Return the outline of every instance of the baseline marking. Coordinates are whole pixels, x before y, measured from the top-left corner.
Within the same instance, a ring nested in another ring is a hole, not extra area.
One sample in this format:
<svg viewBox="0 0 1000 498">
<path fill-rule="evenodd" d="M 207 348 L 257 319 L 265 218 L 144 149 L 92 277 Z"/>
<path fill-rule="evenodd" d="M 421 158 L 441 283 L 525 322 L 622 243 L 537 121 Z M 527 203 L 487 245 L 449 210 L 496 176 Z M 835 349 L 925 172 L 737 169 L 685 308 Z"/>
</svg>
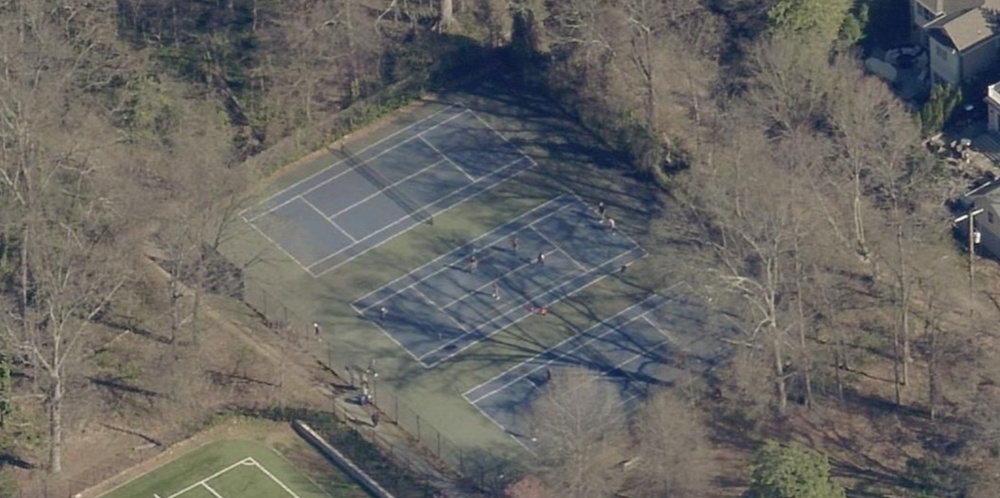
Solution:
<svg viewBox="0 0 1000 498">
<path fill-rule="evenodd" d="M 361 302 L 383 290 L 391 287 L 398 282 L 440 262 L 444 259 L 462 252 L 482 239 L 503 231 L 508 230 L 532 215 L 551 204 L 558 202 L 565 202 L 569 197 L 565 195 L 561 195 L 545 202 L 500 226 L 473 239 L 447 253 L 441 255 L 415 269 L 400 276 L 355 300 L 354 303 Z M 444 270 L 440 269 L 409 286 L 414 285 L 429 278 Z M 550 216 L 566 208 L 569 204 L 555 210 Z M 395 295 L 405 290 L 408 286 L 393 293 Z M 374 304 L 360 310 L 363 311 L 371 308 Z M 510 235 L 505 233 L 504 238 Z M 377 302 L 376 304 L 384 301 L 384 299 Z"/>
<path fill-rule="evenodd" d="M 279 191 L 247 208 L 239 212 L 241 216 L 248 211 L 259 205 L 263 204 L 276 198 L 338 165 L 347 161 L 346 158 L 337 161 L 306 177 Z M 426 117 L 415 122 L 397 131 L 392 133 L 381 139 L 372 143 L 358 151 L 359 154 L 366 152 L 372 148 L 420 124 L 424 123 L 441 114 L 453 107 L 459 107 L 449 103 L 448 105 Z M 468 111 L 467 107 L 455 115 Z"/>
<path fill-rule="evenodd" d="M 536 264 L 534 260 L 528 260 L 528 262 L 523 263 L 500 276 L 492 280 L 485 284 L 470 291 L 465 295 L 455 299 L 440 307 L 443 311 L 473 295 L 494 284 L 502 281 L 511 274 L 516 272 L 526 267 Z M 546 257 L 559 251 L 559 248 L 545 253 Z M 422 283 L 438 273 L 435 273 L 420 281 L 416 284 Z M 576 278 L 573 276 L 568 279 Z"/>
<path fill-rule="evenodd" d="M 473 183 L 476 179 L 471 175 L 462 167 L 451 159 L 425 138 L 420 134 L 419 138 L 434 151 L 443 157 L 457 169 Z"/>
<path fill-rule="evenodd" d="M 434 212 L 434 217 L 455 207 L 504 183 L 517 175 L 512 176 L 501 181 L 495 181 L 480 191 L 468 194 L 460 198 L 452 205 Z M 505 170 L 521 161 L 521 159 L 517 159 L 500 168 L 489 175 L 481 177 L 475 181 L 455 191 L 444 198 L 424 206 L 422 209 L 428 209 L 454 194 L 466 189 L 492 177 L 497 176 Z M 353 260 L 407 232 L 407 229 L 394 234 L 382 241 L 346 259 L 337 265 L 327 269 L 315 276 L 321 276 L 334 269 Z M 405 221 L 412 221 L 412 216 L 408 215 L 362 238 L 358 242 L 362 242 Z M 312 264 L 314 266 L 338 255 L 353 246 L 340 250 Z"/>
<path fill-rule="evenodd" d="M 431 364 L 425 366 L 428 368 L 432 367 L 455 356 L 460 353 L 499 332 L 514 325 L 534 314 L 525 314 L 515 319 L 509 324 L 473 341 L 466 345 L 454 351 L 450 354 Z M 634 250 L 629 250 L 607 261 L 598 267 L 581 275 L 572 278 L 541 295 L 537 300 L 561 289 L 576 279 L 596 273 L 602 267 L 632 253 Z M 604 279 L 608 275 L 603 275 L 590 281 L 585 284 L 578 287 L 567 293 L 566 298 L 572 297 L 580 292 Z M 475 328 L 475 332 L 507 316 L 517 308 L 506 312 L 487 322 Z M 464 336 L 443 345 L 436 349 L 422 356 L 422 359 L 443 349 L 461 340 Z"/>
<path fill-rule="evenodd" d="M 675 344 L 679 344 L 674 336 L 670 333 L 661 327 L 647 316 L 648 315 L 643 315 L 643 319 L 656 330 L 667 338 L 669 342 Z"/>
<path fill-rule="evenodd" d="M 466 335 L 470 332 L 467 327 L 461 323 L 454 317 L 437 304 L 428 296 L 424 292 L 414 287 L 411 289 L 415 292 L 431 306 L 436 309 L 461 329 Z"/>
<path fill-rule="evenodd" d="M 355 166 L 336 174 L 336 175 L 310 187 L 298 195 L 279 204 L 250 219 L 255 219 L 276 210 L 293 201 L 297 198 L 305 195 L 342 176 L 353 171 L 358 167 Z M 379 152 L 373 156 L 362 161 L 367 163 L 415 139 L 419 138 L 419 134 L 401 141 Z M 427 129 L 425 132 L 432 130 L 454 119 L 468 111 L 462 111 Z M 349 160 L 343 159 L 321 171 L 326 171 L 337 164 Z M 286 192 L 297 185 L 293 185 L 276 195 Z M 356 157 L 358 154 L 350 154 Z M 367 148 L 359 152 L 364 152 Z M 264 203 L 264 201 L 256 205 Z"/>
<path fill-rule="evenodd" d="M 315 278 L 316 276 L 308 269 L 310 268 L 306 266 L 295 257 L 286 249 L 275 241 L 275 240 L 268 235 L 253 222 L 247 219 L 241 215 L 241 218 L 249 225 L 273 245 L 277 246 L 282 253 L 283 253 L 293 261 L 308 274 Z"/>
<path fill-rule="evenodd" d="M 347 236 L 351 241 L 356 243 L 357 241 L 352 235 L 348 233 L 344 230 L 335 222 L 331 219 L 326 217 L 326 214 L 313 204 L 309 201 L 303 196 L 299 196 L 299 199 L 319 214 L 320 216 L 337 230 Z"/>
<path fill-rule="evenodd" d="M 256 467 L 262 471 L 277 484 L 290 495 L 295 498 L 302 498 L 295 493 L 263 466 L 259 464 L 256 460 L 251 457 L 247 459 L 252 462 Z"/>
<path fill-rule="evenodd" d="M 626 308 L 577 334 L 573 335 L 529 359 L 515 365 L 463 393 L 463 396 L 472 403 L 473 403 L 487 396 L 481 396 L 475 400 L 469 400 L 468 395 L 473 392 L 505 376 L 523 366 L 533 362 L 560 348 L 571 341 L 575 340 L 587 333 L 608 325 L 608 323 L 630 312 L 635 308 L 643 305 L 647 302 L 657 298 L 658 294 L 654 294 Z M 529 375 L 538 369 L 549 364 L 551 360 L 532 370 Z M 515 380 L 504 385 L 504 387 L 509 384 L 515 382 L 524 376 L 519 376 Z M 625 322 L 627 324 L 640 317 L 637 316 Z M 559 355 L 556 359 L 561 358 L 566 355 Z M 645 312 L 638 316 L 643 316 L 649 312 Z M 596 337 L 598 338 L 603 337 L 606 333 Z M 589 343 L 589 340 L 583 344 Z M 576 348 L 570 351 L 574 351 L 578 348 Z"/>
<path fill-rule="evenodd" d="M 175 498 L 192 489 L 196 488 L 213 479 L 238 466 L 245 464 L 251 458 L 245 458 L 215 473 L 210 476 L 199 481 L 169 496 L 168 498 Z"/>
<path fill-rule="evenodd" d="M 588 272 L 592 269 L 577 261 L 571 254 L 539 230 L 532 228 L 538 235 L 544 239 L 549 243 L 555 248 L 560 251 L 564 253 L 570 261 L 585 272 Z"/>
</svg>

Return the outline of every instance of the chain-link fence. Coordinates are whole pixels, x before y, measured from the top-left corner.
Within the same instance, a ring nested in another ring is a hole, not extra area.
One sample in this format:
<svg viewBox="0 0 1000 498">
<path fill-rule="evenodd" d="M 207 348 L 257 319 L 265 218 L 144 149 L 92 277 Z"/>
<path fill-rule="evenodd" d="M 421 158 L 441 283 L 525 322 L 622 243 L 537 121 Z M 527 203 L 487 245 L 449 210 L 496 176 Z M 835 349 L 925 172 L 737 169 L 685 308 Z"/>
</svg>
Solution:
<svg viewBox="0 0 1000 498">
<path fill-rule="evenodd" d="M 463 469 L 460 448 L 450 440 L 436 427 L 406 403 L 388 387 L 380 384 L 374 365 L 370 364 L 367 368 L 360 367 L 348 368 L 349 383 L 361 393 L 367 393 L 372 402 L 388 421 L 396 424 L 411 436 L 432 455 L 451 468 L 459 472 Z"/>
<path fill-rule="evenodd" d="M 264 290 L 263 286 L 254 280 L 244 279 L 241 296 L 242 301 L 259 315 L 268 327 L 277 331 L 295 331 L 300 332 L 308 330 L 309 324 L 285 306 L 277 299 Z"/>
</svg>

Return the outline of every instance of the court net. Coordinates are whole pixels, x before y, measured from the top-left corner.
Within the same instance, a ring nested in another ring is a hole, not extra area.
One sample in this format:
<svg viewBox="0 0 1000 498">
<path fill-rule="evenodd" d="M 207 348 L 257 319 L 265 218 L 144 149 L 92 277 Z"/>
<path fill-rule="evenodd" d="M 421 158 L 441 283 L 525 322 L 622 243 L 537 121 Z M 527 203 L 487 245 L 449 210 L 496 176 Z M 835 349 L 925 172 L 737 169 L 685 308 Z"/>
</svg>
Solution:
<svg viewBox="0 0 1000 498">
<path fill-rule="evenodd" d="M 418 222 L 433 225 L 433 216 L 426 208 L 402 192 L 386 178 L 366 162 L 359 160 L 345 145 L 341 149 L 352 168 L 367 180 L 378 187 L 379 191 L 389 198 Z"/>
</svg>

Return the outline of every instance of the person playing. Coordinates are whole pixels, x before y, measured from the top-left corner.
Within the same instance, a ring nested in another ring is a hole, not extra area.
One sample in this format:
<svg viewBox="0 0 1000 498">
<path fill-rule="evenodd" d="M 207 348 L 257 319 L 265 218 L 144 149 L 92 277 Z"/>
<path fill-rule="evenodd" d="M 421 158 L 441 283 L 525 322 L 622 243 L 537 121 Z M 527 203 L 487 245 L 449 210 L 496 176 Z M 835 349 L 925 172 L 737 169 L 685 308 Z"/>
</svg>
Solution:
<svg viewBox="0 0 1000 498">
<path fill-rule="evenodd" d="M 513 252 L 517 253 L 520 246 L 520 238 L 516 235 L 512 237 L 511 242 Z"/>
<path fill-rule="evenodd" d="M 603 224 L 604 221 L 606 216 L 606 207 L 604 202 L 600 201 L 597 208 L 598 213 L 600 218 L 600 222 Z"/>
<path fill-rule="evenodd" d="M 321 328 L 317 321 L 313 323 L 314 333 L 318 341 L 321 341 Z"/>
<path fill-rule="evenodd" d="M 385 306 L 381 306 L 379 310 L 380 320 L 380 321 L 384 322 L 386 320 L 388 312 L 387 308 Z"/>
<path fill-rule="evenodd" d="M 494 283 L 492 289 L 492 297 L 496 300 L 500 300 L 500 288 L 498 284 L 499 283 Z"/>
<path fill-rule="evenodd" d="M 613 235 L 616 231 L 616 223 L 614 219 L 612 218 L 608 218 L 608 224 L 611 232 Z"/>
<path fill-rule="evenodd" d="M 547 306 L 543 306 L 539 308 L 538 309 L 538 314 L 545 316 L 548 314 L 549 309 Z"/>
<path fill-rule="evenodd" d="M 545 256 L 544 252 L 540 252 L 537 257 L 537 263 L 541 265 L 544 265 L 545 261 Z"/>
<path fill-rule="evenodd" d="M 478 268 L 478 266 L 479 262 L 477 254 L 473 254 L 470 259 L 469 271 L 474 274 Z"/>
</svg>

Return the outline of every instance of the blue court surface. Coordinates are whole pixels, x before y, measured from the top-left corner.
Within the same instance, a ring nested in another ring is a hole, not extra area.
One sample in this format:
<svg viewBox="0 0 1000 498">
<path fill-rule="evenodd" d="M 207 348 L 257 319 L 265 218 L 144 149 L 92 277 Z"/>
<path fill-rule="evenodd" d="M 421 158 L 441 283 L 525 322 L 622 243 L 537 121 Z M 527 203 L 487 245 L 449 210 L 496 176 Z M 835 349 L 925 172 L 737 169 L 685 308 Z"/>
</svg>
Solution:
<svg viewBox="0 0 1000 498">
<path fill-rule="evenodd" d="M 715 340 L 709 340 L 705 309 L 677 292 L 655 294 L 584 331 L 571 337 L 528 360 L 514 366 L 493 378 L 467 391 L 463 396 L 488 418 L 519 442 L 527 446 L 532 438 L 529 416 L 532 402 L 541 392 L 553 371 L 560 368 L 583 368 L 602 373 L 600 380 L 614 383 L 620 394 L 624 411 L 632 409 L 646 394 L 650 386 L 671 384 L 683 371 L 703 371 L 711 367 L 725 354 Z"/>
<path fill-rule="evenodd" d="M 424 222 L 432 222 L 433 217 L 509 179 L 534 165 L 534 161 L 505 139 L 472 111 L 459 106 L 450 106 L 355 153 L 343 148 L 339 151 L 346 158 L 268 198 L 241 213 L 242 218 L 313 276 L 319 276 L 353 259 Z"/>
<path fill-rule="evenodd" d="M 645 251 L 628 236 L 603 224 L 592 209 L 575 196 L 562 195 L 456 249 L 437 258 L 356 301 L 353 306 L 360 315 L 374 323 L 421 364 L 429 368 L 451 358 L 480 341 L 582 290 L 645 255 Z M 539 262 L 539 254 L 545 254 L 544 262 Z M 513 247 L 515 238 L 519 243 L 517 250 Z"/>
</svg>

